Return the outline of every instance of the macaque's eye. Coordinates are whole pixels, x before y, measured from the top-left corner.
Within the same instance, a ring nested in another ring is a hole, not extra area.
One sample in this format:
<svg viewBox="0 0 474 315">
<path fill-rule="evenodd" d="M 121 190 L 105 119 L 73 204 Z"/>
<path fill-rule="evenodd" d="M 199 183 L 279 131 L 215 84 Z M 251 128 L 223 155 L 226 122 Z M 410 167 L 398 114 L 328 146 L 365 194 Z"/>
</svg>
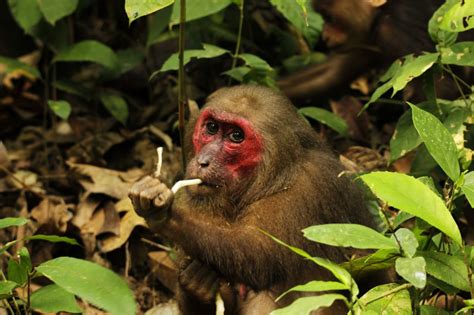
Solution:
<svg viewBox="0 0 474 315">
<path fill-rule="evenodd" d="M 215 135 L 218 131 L 219 130 L 219 126 L 216 122 L 211 120 L 206 123 L 206 129 L 207 133 L 211 135 Z"/>
<path fill-rule="evenodd" d="M 241 143 L 244 139 L 245 138 L 244 133 L 241 129 L 235 129 L 229 134 L 229 138 L 232 142 L 237 143 Z"/>
</svg>

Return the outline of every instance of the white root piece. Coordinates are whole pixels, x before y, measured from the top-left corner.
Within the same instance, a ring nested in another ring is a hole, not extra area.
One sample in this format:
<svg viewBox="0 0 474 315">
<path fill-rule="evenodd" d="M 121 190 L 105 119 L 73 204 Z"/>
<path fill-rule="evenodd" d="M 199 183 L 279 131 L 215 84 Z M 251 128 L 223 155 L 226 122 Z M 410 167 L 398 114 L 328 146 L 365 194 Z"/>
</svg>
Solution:
<svg viewBox="0 0 474 315">
<path fill-rule="evenodd" d="M 177 191 L 184 187 L 192 185 L 198 185 L 202 183 L 202 180 L 200 179 L 189 179 L 187 180 L 181 180 L 175 183 L 171 189 L 171 192 L 172 190 L 173 194 L 176 194 Z"/>
<path fill-rule="evenodd" d="M 157 150 L 158 162 L 157 160 L 156 170 L 154 174 L 154 177 L 157 178 L 159 177 L 161 173 L 162 161 L 163 147 L 158 147 Z"/>
</svg>

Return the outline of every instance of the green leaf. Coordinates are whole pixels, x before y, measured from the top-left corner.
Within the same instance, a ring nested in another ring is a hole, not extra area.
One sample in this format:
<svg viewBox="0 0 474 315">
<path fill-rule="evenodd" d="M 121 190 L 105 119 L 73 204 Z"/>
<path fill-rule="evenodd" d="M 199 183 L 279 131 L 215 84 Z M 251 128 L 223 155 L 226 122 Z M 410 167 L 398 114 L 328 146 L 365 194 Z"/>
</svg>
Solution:
<svg viewBox="0 0 474 315">
<path fill-rule="evenodd" d="M 31 258 L 27 248 L 25 247 L 23 247 L 19 250 L 18 254 L 19 260 L 21 267 L 29 273 L 31 273 L 33 268 L 32 265 Z"/>
<path fill-rule="evenodd" d="M 73 245 L 80 245 L 76 240 L 68 237 L 59 236 L 55 235 L 49 235 L 38 234 L 25 238 L 25 240 L 43 240 L 54 243 L 61 242 L 67 243 Z"/>
<path fill-rule="evenodd" d="M 122 97 L 117 94 L 104 91 L 100 93 L 100 100 L 111 114 L 116 119 L 124 125 L 126 124 L 128 118 L 129 112 L 127 103 Z"/>
<path fill-rule="evenodd" d="M 236 67 L 222 73 L 229 76 L 235 80 L 239 82 L 243 82 L 244 78 L 251 70 L 250 68 L 246 66 L 241 66 L 243 67 Z"/>
<path fill-rule="evenodd" d="M 451 315 L 451 313 L 439 308 L 434 307 L 436 306 L 426 305 L 421 305 L 420 308 L 420 315 Z"/>
<path fill-rule="evenodd" d="M 214 58 L 222 55 L 229 52 L 229 51 L 213 45 L 207 44 L 203 44 L 203 50 L 188 50 L 184 51 L 183 63 L 185 65 L 190 62 L 194 58 L 198 59 L 205 58 Z M 152 78 L 158 73 L 173 70 L 178 70 L 179 63 L 178 58 L 178 53 L 175 53 L 168 58 L 164 63 L 160 70 L 152 74 Z"/>
<path fill-rule="evenodd" d="M 308 239 L 317 242 L 333 246 L 351 247 L 361 249 L 398 249 L 398 245 L 395 240 L 393 240 L 384 236 L 380 233 L 366 226 L 355 224 L 324 224 L 308 227 L 303 230 L 304 236 Z"/>
<path fill-rule="evenodd" d="M 39 7 L 37 0 L 8 0 L 9 5 L 13 16 L 16 21 L 26 33 L 31 34 L 32 31 L 35 25 L 39 23 L 42 17 L 42 14 Z"/>
<path fill-rule="evenodd" d="M 414 233 L 410 230 L 405 228 L 401 228 L 396 231 L 394 235 L 400 244 L 404 253 L 410 258 L 414 256 L 419 245 L 419 244 Z"/>
<path fill-rule="evenodd" d="M 474 208 L 474 171 L 472 171 L 464 175 L 464 183 L 461 187 L 462 192 L 464 193 L 472 208 Z"/>
<path fill-rule="evenodd" d="M 353 295 L 358 295 L 358 289 L 356 284 L 347 270 L 332 262 L 330 260 L 318 257 L 313 257 L 303 250 L 289 245 L 268 233 L 262 230 L 260 231 L 268 236 L 277 243 L 289 249 L 295 253 L 309 260 L 326 269 L 332 273 L 336 278 L 346 286 L 346 288 L 350 290 Z"/>
<path fill-rule="evenodd" d="M 456 43 L 448 47 L 440 49 L 441 55 L 441 62 L 444 64 L 450 64 L 462 66 L 474 67 L 474 44 L 473 40 L 468 42 L 462 42 Z"/>
<path fill-rule="evenodd" d="M 71 106 L 68 101 L 61 100 L 57 101 L 53 100 L 48 100 L 48 105 L 50 108 L 56 115 L 65 120 L 68 119 L 69 116 L 71 112 Z"/>
<path fill-rule="evenodd" d="M 146 45 L 148 47 L 155 43 L 159 41 L 160 36 L 166 28 L 169 23 L 173 7 L 169 6 L 155 13 L 151 16 L 148 28 L 147 41 Z"/>
<path fill-rule="evenodd" d="M 120 65 L 120 69 L 119 74 L 122 74 L 127 72 L 133 69 L 139 65 L 143 60 L 145 58 L 144 54 L 140 50 L 132 48 L 127 48 L 129 49 L 120 50 L 116 52 Z"/>
<path fill-rule="evenodd" d="M 39 7 L 45 18 L 51 25 L 53 25 L 62 18 L 71 14 L 75 11 L 79 1 L 77 0 L 37 0 Z"/>
<path fill-rule="evenodd" d="M 266 61 L 259 57 L 255 55 L 251 54 L 240 54 L 239 53 L 238 58 L 244 60 L 245 64 L 246 65 L 253 69 L 264 71 L 273 71 L 273 69 Z"/>
<path fill-rule="evenodd" d="M 457 157 L 457 148 L 453 138 L 444 125 L 433 115 L 419 108 L 414 105 L 410 104 L 412 111 L 412 117 L 415 127 L 431 155 L 438 164 L 453 181 L 457 180 L 460 174 L 460 169 Z"/>
<path fill-rule="evenodd" d="M 379 270 L 384 270 L 392 266 L 393 266 L 395 259 L 400 256 L 398 250 L 379 250 L 372 254 L 362 257 L 351 260 L 340 265 L 350 272 L 355 278 L 359 279 L 363 278 L 366 273 L 369 274 Z"/>
<path fill-rule="evenodd" d="M 27 271 L 24 265 L 20 265 L 20 263 L 13 259 L 8 260 L 7 275 L 8 280 L 12 281 L 20 285 L 21 286 L 25 284 L 27 282 L 28 278 L 28 269 Z"/>
<path fill-rule="evenodd" d="M 118 58 L 112 49 L 105 45 L 97 41 L 93 40 L 86 40 L 77 43 L 59 52 L 53 60 L 53 62 L 94 62 L 102 65 L 112 70 L 120 69 L 120 66 Z"/>
<path fill-rule="evenodd" d="M 208 16 L 218 12 L 229 6 L 233 2 L 230 0 L 210 0 L 206 1 L 194 0 L 188 0 L 186 3 L 186 22 Z M 180 10 L 180 1 L 175 1 L 172 12 L 170 24 L 173 25 L 179 24 Z"/>
<path fill-rule="evenodd" d="M 10 295 L 13 289 L 17 287 L 19 285 L 15 282 L 11 281 L 0 281 L 0 298 L 5 295 Z"/>
<path fill-rule="evenodd" d="M 296 314 L 300 315 L 310 314 L 311 312 L 320 308 L 327 307 L 331 306 L 336 300 L 347 300 L 343 295 L 337 294 L 328 294 L 324 295 L 306 297 L 303 297 L 296 300 L 288 306 L 271 312 L 270 315 L 292 315 Z"/>
<path fill-rule="evenodd" d="M 276 7 L 279 12 L 293 25 L 300 31 L 312 47 L 315 44 L 321 33 L 324 21 L 321 16 L 309 7 L 310 3 L 298 3 L 301 1 L 275 0 L 270 0 L 271 4 Z"/>
<path fill-rule="evenodd" d="M 397 259 L 395 264 L 396 272 L 403 278 L 416 287 L 420 289 L 424 288 L 426 286 L 426 282 L 427 278 L 425 269 L 426 265 L 425 261 L 423 257 L 405 258 L 402 257 Z"/>
<path fill-rule="evenodd" d="M 0 229 L 9 227 L 14 226 L 20 226 L 25 224 L 28 223 L 28 220 L 22 217 L 9 217 L 1 219 L 0 220 Z"/>
<path fill-rule="evenodd" d="M 307 283 L 302 285 L 298 285 L 290 289 L 284 293 L 279 296 L 276 301 L 280 300 L 282 297 L 291 292 L 320 292 L 324 291 L 343 290 L 347 290 L 348 288 L 343 284 L 339 282 L 329 281 L 311 281 Z"/>
<path fill-rule="evenodd" d="M 408 315 L 412 315 L 411 301 L 409 291 L 406 289 L 397 290 L 401 287 L 397 284 L 392 283 L 375 287 L 370 290 L 359 299 L 355 306 L 355 315 L 370 314 L 387 314 Z"/>
<path fill-rule="evenodd" d="M 82 313 L 83 311 L 78 305 L 74 295 L 65 290 L 56 284 L 52 284 L 41 288 L 31 294 L 31 308 L 38 311 L 45 313 L 57 313 L 61 312 L 76 313 Z"/>
<path fill-rule="evenodd" d="M 174 0 L 125 0 L 125 10 L 129 20 L 129 23 L 131 23 L 135 20 L 143 16 L 148 15 L 152 13 L 162 9 L 174 3 Z"/>
<path fill-rule="evenodd" d="M 456 32 L 462 32 L 474 28 L 474 3 L 471 1 L 458 1 L 449 9 L 448 9 L 439 25 L 443 29 L 447 31 Z"/>
<path fill-rule="evenodd" d="M 333 113 L 327 110 L 315 107 L 305 107 L 298 110 L 299 113 L 305 116 L 316 120 L 328 126 L 337 132 L 342 135 L 347 136 L 348 132 L 348 126 L 345 120 L 341 118 Z"/>
<path fill-rule="evenodd" d="M 84 260 L 68 257 L 61 257 L 46 262 L 40 265 L 35 269 L 42 274 L 67 291 L 113 314 L 135 314 L 136 310 L 136 305 L 132 292 L 124 281 L 118 276 L 110 270 L 98 265 Z"/>
<path fill-rule="evenodd" d="M 417 253 L 426 260 L 426 270 L 428 274 L 446 283 L 464 291 L 470 291 L 466 265 L 464 263 L 462 259 L 456 256 L 451 256 L 438 252 L 428 252 L 426 251 Z"/>
<path fill-rule="evenodd" d="M 422 142 L 415 127 L 414 127 L 411 114 L 411 110 L 408 110 L 402 115 L 398 121 L 394 132 L 392 137 L 390 141 L 390 162 L 393 162 L 419 146 Z"/>
<path fill-rule="evenodd" d="M 392 96 L 397 92 L 401 90 L 411 81 L 415 78 L 418 77 L 432 67 L 439 57 L 439 53 L 427 53 L 417 57 L 409 56 L 405 57 L 405 59 L 400 69 L 389 82 L 391 82 L 393 90 Z"/>
<path fill-rule="evenodd" d="M 448 0 L 443 4 L 441 5 L 431 18 L 428 25 L 428 30 L 430 35 L 433 40 L 438 43 L 443 47 L 452 45 L 456 40 L 458 34 L 448 31 L 442 30 L 440 27 L 440 22 L 442 21 L 445 14 L 458 0 Z"/>
<path fill-rule="evenodd" d="M 40 78 L 40 72 L 35 68 L 29 65 L 14 59 L 0 56 L 0 73 L 11 73 L 16 71 L 20 71 L 26 75 L 24 76 L 30 77 L 28 78 L 32 79 Z"/>
<path fill-rule="evenodd" d="M 424 220 L 450 237 L 461 246 L 462 242 L 461 234 L 458 227 L 451 214 L 441 199 L 425 185 L 413 177 L 401 173 L 385 172 L 374 172 L 360 176 L 360 177 L 379 198 L 394 207 L 401 210 L 412 214 Z"/>
</svg>

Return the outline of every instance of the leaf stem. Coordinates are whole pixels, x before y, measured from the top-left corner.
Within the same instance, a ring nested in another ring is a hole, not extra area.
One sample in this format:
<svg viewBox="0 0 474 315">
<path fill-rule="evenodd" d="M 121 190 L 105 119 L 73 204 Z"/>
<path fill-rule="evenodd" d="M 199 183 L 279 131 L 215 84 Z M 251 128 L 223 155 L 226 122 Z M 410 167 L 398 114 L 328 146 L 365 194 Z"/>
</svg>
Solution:
<svg viewBox="0 0 474 315">
<path fill-rule="evenodd" d="M 240 3 L 239 7 L 240 15 L 238 32 L 237 36 L 237 40 L 235 50 L 233 56 L 232 66 L 231 69 L 235 69 L 237 62 L 237 58 L 240 52 L 241 41 L 242 35 L 243 26 L 244 14 L 244 1 L 246 0 L 241 0 Z"/>
<path fill-rule="evenodd" d="M 186 8 L 186 0 L 180 0 L 180 13 L 179 36 L 179 60 L 178 83 L 178 109 L 179 131 L 180 142 L 182 147 L 184 146 L 185 110 L 187 103 L 186 89 L 185 84 L 184 61 L 185 34 Z M 182 168 L 184 173 L 186 165 L 185 153 L 182 149 Z"/>
</svg>

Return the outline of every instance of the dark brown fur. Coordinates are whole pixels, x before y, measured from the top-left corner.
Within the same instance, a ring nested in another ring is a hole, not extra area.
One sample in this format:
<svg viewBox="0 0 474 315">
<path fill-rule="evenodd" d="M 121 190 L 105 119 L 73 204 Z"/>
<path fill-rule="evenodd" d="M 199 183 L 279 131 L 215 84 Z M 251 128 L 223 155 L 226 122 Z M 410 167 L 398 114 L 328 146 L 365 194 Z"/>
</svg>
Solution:
<svg viewBox="0 0 474 315">
<path fill-rule="evenodd" d="M 265 314 L 273 309 L 290 303 L 297 295 L 290 296 L 278 303 L 272 301 L 287 289 L 314 279 L 330 279 L 328 273 L 276 243 L 259 230 L 264 230 L 287 243 L 305 250 L 312 254 L 340 262 L 344 260 L 344 254 L 340 249 L 320 245 L 304 239 L 300 230 L 309 226 L 324 223 L 347 222 L 365 224 L 371 222 L 360 192 L 347 176 L 339 176 L 343 169 L 335 156 L 325 148 L 309 125 L 301 119 L 288 99 L 281 94 L 266 88 L 254 86 L 238 86 L 219 90 L 212 95 L 205 106 L 236 113 L 252 122 L 264 140 L 263 160 L 256 171 L 244 178 L 237 179 L 241 189 L 230 191 L 223 187 L 213 195 L 197 199 L 186 188 L 177 193 L 171 206 L 170 217 L 166 223 L 155 226 L 156 232 L 173 241 L 189 256 L 201 264 L 194 264 L 194 272 L 188 270 L 189 263 L 183 267 L 181 273 L 183 279 L 195 278 L 196 273 L 210 285 L 206 285 L 211 292 L 216 277 L 204 277 L 206 267 L 208 273 L 215 271 L 218 277 L 230 284 L 229 288 L 233 291 L 245 288 L 248 295 L 234 294 L 233 310 L 227 310 L 227 314 Z M 131 197 L 138 213 L 149 218 L 149 224 L 153 227 L 153 217 L 149 212 L 166 208 L 161 201 L 154 201 L 157 190 L 152 192 L 149 187 L 159 185 L 159 181 L 150 178 L 136 184 L 131 191 Z M 191 292 L 190 285 L 181 283 L 179 298 L 181 308 L 188 314 L 197 314 L 214 311 L 212 303 Z M 155 207 L 142 207 L 141 198 L 147 198 Z M 189 150 L 189 166 L 196 162 L 193 150 Z"/>
</svg>

